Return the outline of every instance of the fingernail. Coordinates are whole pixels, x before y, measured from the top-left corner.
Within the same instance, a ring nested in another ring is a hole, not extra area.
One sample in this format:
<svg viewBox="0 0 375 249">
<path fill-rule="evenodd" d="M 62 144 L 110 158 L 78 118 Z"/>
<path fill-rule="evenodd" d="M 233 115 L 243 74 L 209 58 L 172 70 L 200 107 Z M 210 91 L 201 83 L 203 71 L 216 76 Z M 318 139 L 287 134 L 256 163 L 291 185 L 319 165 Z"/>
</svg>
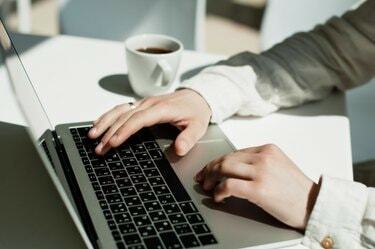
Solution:
<svg viewBox="0 0 375 249">
<path fill-rule="evenodd" d="M 91 136 L 95 135 L 96 131 L 97 133 L 97 129 L 96 128 L 92 128 L 91 130 L 90 128 L 89 135 L 91 135 Z"/>
<path fill-rule="evenodd" d="M 101 142 L 97 145 L 96 150 L 98 151 L 102 151 L 103 145 L 103 143 Z"/>
<path fill-rule="evenodd" d="M 185 154 L 187 151 L 188 147 L 187 143 L 183 140 L 181 141 L 180 141 L 179 146 L 179 150 L 181 153 L 179 154 Z"/>
</svg>

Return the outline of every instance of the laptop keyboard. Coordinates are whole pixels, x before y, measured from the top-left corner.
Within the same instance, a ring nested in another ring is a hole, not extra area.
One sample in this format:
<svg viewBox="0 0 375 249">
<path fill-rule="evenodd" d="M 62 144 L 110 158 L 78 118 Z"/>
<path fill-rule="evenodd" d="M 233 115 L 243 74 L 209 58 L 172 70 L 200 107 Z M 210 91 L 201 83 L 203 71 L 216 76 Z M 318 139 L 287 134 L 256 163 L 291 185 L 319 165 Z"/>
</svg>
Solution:
<svg viewBox="0 0 375 249">
<path fill-rule="evenodd" d="M 83 127 L 79 128 L 71 128 L 70 130 L 91 183 L 118 248 L 189 248 L 213 244 L 217 244 L 217 240 L 213 235 L 164 155 L 151 133 L 147 130 L 143 129 L 131 137 L 121 146 L 110 151 L 103 157 L 96 155 L 94 150 L 99 141 L 90 140 L 87 136 L 90 127 Z"/>
</svg>

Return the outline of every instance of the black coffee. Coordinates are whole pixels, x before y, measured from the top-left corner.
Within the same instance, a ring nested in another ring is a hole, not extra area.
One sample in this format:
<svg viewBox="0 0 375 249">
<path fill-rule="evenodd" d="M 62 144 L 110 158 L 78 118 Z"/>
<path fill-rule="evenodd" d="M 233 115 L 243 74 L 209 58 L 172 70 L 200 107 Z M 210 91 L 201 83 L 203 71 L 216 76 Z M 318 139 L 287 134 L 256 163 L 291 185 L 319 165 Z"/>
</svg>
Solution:
<svg viewBox="0 0 375 249">
<path fill-rule="evenodd" d="M 153 47 L 149 47 L 147 48 L 143 48 L 137 49 L 137 51 L 145 53 L 156 54 L 164 54 L 173 52 L 173 50 L 166 49 L 162 48 Z"/>
</svg>

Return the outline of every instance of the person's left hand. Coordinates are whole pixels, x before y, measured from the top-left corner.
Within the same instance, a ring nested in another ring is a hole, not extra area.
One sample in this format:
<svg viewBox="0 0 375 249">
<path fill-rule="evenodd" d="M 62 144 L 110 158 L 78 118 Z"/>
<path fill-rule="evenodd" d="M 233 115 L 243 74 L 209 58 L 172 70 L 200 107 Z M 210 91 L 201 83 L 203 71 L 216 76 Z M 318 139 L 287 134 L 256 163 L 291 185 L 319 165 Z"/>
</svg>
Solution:
<svg viewBox="0 0 375 249">
<path fill-rule="evenodd" d="M 195 177 L 196 181 L 207 191 L 213 191 L 213 197 L 216 202 L 221 202 L 226 198 L 232 196 L 246 199 L 262 208 L 276 218 L 290 226 L 300 229 L 305 229 L 310 214 L 318 192 L 319 186 L 301 172 L 299 168 L 275 145 L 265 145 L 258 147 L 254 147 L 241 150 L 232 153 L 215 160 L 206 165 Z"/>
</svg>

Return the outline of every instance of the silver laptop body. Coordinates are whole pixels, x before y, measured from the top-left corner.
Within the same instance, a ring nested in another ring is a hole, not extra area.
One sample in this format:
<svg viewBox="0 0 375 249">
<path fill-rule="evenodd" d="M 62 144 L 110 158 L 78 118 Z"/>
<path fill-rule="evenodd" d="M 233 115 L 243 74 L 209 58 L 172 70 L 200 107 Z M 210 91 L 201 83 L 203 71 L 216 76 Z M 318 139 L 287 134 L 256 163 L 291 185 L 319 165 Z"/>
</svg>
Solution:
<svg viewBox="0 0 375 249">
<path fill-rule="evenodd" d="M 116 189 L 107 188 L 97 180 L 109 175 L 114 177 L 113 169 L 99 171 L 88 157 L 89 154 L 80 143 L 87 142 L 82 130 L 86 130 L 91 126 L 91 122 L 81 123 L 63 124 L 53 127 L 25 70 L 14 47 L 2 23 L 0 28 L 2 49 L 5 56 L 5 62 L 16 97 L 29 127 L 30 136 L 51 178 L 55 180 L 55 187 L 63 199 L 83 241 L 90 240 L 90 244 L 86 243 L 86 246 L 97 248 L 135 248 L 153 247 L 158 248 L 158 243 L 151 244 L 156 237 L 161 241 L 160 248 L 181 248 L 190 246 L 210 248 L 232 248 L 253 247 L 272 248 L 296 244 L 301 240 L 302 234 L 283 225 L 271 217 L 262 210 L 244 200 L 233 198 L 228 199 L 224 204 L 217 204 L 193 181 L 193 176 L 209 161 L 234 150 L 232 145 L 217 126 L 210 126 L 207 132 L 187 156 L 181 158 L 176 156 L 170 146 L 176 134 L 173 127 L 161 125 L 150 128 L 148 132 L 154 136 L 162 154 L 164 164 L 152 172 L 141 166 L 141 161 L 131 146 L 132 160 L 123 161 L 119 152 L 110 158 L 113 167 L 121 166 L 125 172 L 127 180 L 121 181 L 121 186 L 132 187 L 137 191 L 126 197 L 117 183 L 117 178 L 113 178 Z M 167 183 L 165 188 L 169 194 L 169 200 L 163 193 L 155 191 L 155 175 L 149 176 L 145 172 L 158 175 Z M 135 184 L 145 183 L 149 185 L 150 200 L 160 203 L 153 208 L 146 205 L 148 196 L 142 194 L 142 188 L 135 188 Z M 156 226 L 157 220 L 150 216 L 153 211 L 163 212 L 169 225 L 162 229 Z M 149 150 L 146 155 L 153 164 L 158 164 Z M 147 213 L 142 215 L 143 210 L 132 208 L 141 206 Z M 181 181 L 184 190 L 176 190 Z M 124 164 L 132 162 L 131 169 Z M 179 197 L 180 193 L 185 191 L 185 197 Z M 123 198 L 119 201 L 115 196 L 119 195 Z M 179 202 L 179 198 L 191 198 Z M 137 173 L 128 171 L 142 169 Z M 105 160 L 107 169 L 110 161 Z M 173 171 L 166 171 L 171 166 Z M 141 221 L 141 216 L 148 216 Z M 144 177 L 137 177 L 138 173 Z M 170 177 L 173 182 L 168 182 Z M 178 209 L 173 211 L 173 206 Z M 142 143 L 146 149 L 146 143 Z"/>
</svg>

